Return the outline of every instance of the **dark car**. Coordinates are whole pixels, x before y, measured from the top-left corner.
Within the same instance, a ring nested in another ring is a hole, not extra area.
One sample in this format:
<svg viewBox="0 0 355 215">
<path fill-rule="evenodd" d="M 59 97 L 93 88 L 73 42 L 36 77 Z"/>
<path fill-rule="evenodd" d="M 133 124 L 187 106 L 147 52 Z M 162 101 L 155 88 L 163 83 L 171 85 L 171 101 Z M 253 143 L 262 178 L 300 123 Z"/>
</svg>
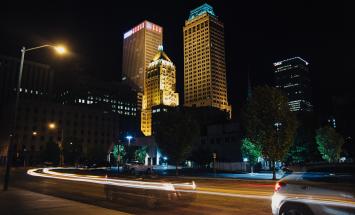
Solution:
<svg viewBox="0 0 355 215">
<path fill-rule="evenodd" d="M 319 165 L 306 168 L 305 171 L 299 172 L 294 172 L 277 182 L 275 186 L 275 191 L 272 200 L 272 211 L 274 215 L 286 215 L 290 214 L 305 215 L 332 214 L 341 215 L 346 215 L 355 214 L 355 166 L 347 164 L 343 165 Z"/>
</svg>

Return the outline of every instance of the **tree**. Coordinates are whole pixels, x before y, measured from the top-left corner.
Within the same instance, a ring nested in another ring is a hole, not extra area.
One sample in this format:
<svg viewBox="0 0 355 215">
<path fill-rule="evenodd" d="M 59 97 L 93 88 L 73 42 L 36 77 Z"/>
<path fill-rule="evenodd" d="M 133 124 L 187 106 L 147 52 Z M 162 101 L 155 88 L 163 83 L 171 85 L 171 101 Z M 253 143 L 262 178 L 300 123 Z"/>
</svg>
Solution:
<svg viewBox="0 0 355 215">
<path fill-rule="evenodd" d="M 178 166 L 181 162 L 185 160 L 190 153 L 192 149 L 193 144 L 197 142 L 199 137 L 199 127 L 196 121 L 192 119 L 190 115 L 179 111 L 170 112 L 162 113 L 156 126 L 155 133 L 155 138 L 157 143 L 159 147 L 164 153 L 168 155 L 169 159 L 176 164 L 176 175 L 178 175 Z"/>
<path fill-rule="evenodd" d="M 72 137 L 71 138 L 67 138 L 67 140 L 63 142 L 63 154 L 66 163 L 71 163 L 71 164 L 79 162 L 79 161 L 82 156 L 82 146 L 81 142 L 78 138 Z"/>
<path fill-rule="evenodd" d="M 114 145 L 113 152 L 114 159 L 117 161 L 117 165 L 120 161 L 121 162 L 125 159 L 126 153 L 126 151 L 124 145 Z"/>
<path fill-rule="evenodd" d="M 145 146 L 138 148 L 135 152 L 135 159 L 140 162 L 143 163 L 145 162 L 146 155 L 147 153 L 147 146 Z"/>
<path fill-rule="evenodd" d="M 275 166 L 275 162 L 282 160 L 287 153 L 293 142 L 293 141 L 297 127 L 297 123 L 296 116 L 290 111 L 287 98 L 281 91 L 276 88 L 265 86 L 258 86 L 253 92 L 253 97 L 250 98 L 243 110 L 242 116 L 242 120 L 246 135 L 252 142 L 259 145 L 262 150 L 263 156 L 270 161 L 272 165 L 273 179 L 276 179 Z"/>
<path fill-rule="evenodd" d="M 54 164 L 58 164 L 59 162 L 60 148 L 59 150 L 58 144 L 52 141 L 48 141 L 50 142 L 47 142 L 44 150 L 42 153 L 42 157 L 44 162 L 52 162 Z"/>
<path fill-rule="evenodd" d="M 197 163 L 200 168 L 201 166 L 204 168 L 208 167 L 212 159 L 213 150 L 208 145 L 204 146 L 203 146 L 200 144 L 193 148 L 189 160 L 191 160 Z"/>
<path fill-rule="evenodd" d="M 260 144 L 253 144 L 248 138 L 244 138 L 242 141 L 241 150 L 243 158 L 247 158 L 250 164 L 251 168 L 251 172 L 253 173 L 253 168 L 256 163 L 257 163 L 258 159 L 262 155 L 261 150 Z"/>
<path fill-rule="evenodd" d="M 329 162 L 334 162 L 338 161 L 340 155 L 341 149 L 344 143 L 344 140 L 342 136 L 338 133 L 337 133 L 335 129 L 329 126 L 325 126 L 317 130 L 316 135 L 316 142 L 318 146 L 318 149 L 321 154 L 323 159 Z"/>
<path fill-rule="evenodd" d="M 101 165 L 105 163 L 105 161 L 107 153 L 102 145 L 95 143 L 87 145 L 87 149 L 86 158 L 89 165 L 92 164 Z"/>
</svg>

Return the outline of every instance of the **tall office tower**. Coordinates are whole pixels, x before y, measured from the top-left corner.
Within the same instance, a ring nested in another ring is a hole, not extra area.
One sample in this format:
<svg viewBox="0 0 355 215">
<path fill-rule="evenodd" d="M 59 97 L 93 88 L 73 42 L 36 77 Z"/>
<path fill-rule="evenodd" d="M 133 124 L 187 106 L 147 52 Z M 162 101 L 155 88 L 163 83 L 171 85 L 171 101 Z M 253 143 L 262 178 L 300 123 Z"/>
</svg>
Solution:
<svg viewBox="0 0 355 215">
<path fill-rule="evenodd" d="M 146 70 L 146 68 L 155 55 L 157 49 L 159 45 L 162 45 L 163 37 L 163 28 L 159 26 L 148 21 L 144 21 L 125 33 L 123 37 L 123 65 L 122 69 L 123 75 L 122 80 L 128 82 L 129 85 L 139 93 L 143 93 L 144 83 L 144 73 Z"/>
<path fill-rule="evenodd" d="M 185 106 L 189 107 L 193 106 L 200 107 L 208 106 L 209 107 L 214 107 L 228 112 L 231 117 L 231 107 L 228 103 L 227 96 L 226 67 L 225 62 L 224 35 L 224 25 L 218 19 L 211 6 L 207 4 L 203 4 L 203 5 L 191 11 L 188 20 L 185 21 L 185 25 L 183 28 L 184 50 L 184 96 Z"/>
<path fill-rule="evenodd" d="M 303 59 L 299 57 L 295 57 L 288 59 L 273 63 L 274 68 L 275 78 L 275 87 L 282 89 L 286 93 L 288 98 L 291 111 L 312 111 L 311 96 L 311 85 L 309 77 L 309 70 L 308 65 L 310 64 Z"/>
<path fill-rule="evenodd" d="M 159 108 L 157 109 L 153 107 L 161 106 L 174 107 L 179 105 L 179 100 L 178 93 L 176 93 L 176 70 L 175 66 L 169 58 L 163 51 L 162 46 L 160 46 L 158 52 L 154 57 L 152 61 L 148 66 L 146 72 L 144 88 L 143 102 L 141 116 L 141 130 L 145 136 L 152 136 L 152 112 L 156 111 L 160 111 L 168 110 L 165 108 Z"/>
</svg>

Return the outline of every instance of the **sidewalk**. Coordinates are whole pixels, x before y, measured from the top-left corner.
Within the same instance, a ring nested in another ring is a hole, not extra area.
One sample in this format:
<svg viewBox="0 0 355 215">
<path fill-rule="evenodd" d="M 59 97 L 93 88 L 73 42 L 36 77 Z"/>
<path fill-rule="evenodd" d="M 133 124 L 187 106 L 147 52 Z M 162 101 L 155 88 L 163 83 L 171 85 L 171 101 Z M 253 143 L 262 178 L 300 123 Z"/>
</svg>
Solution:
<svg viewBox="0 0 355 215">
<path fill-rule="evenodd" d="M 25 190 L 15 188 L 11 188 L 7 191 L 0 191 L 0 215 L 58 215 L 67 214 L 69 215 L 74 214 L 79 215 L 83 214 L 88 215 L 98 215 L 96 214 L 105 215 L 126 215 L 127 213 L 117 211 L 103 208 L 87 204 L 46 195 L 33 192 Z"/>
</svg>

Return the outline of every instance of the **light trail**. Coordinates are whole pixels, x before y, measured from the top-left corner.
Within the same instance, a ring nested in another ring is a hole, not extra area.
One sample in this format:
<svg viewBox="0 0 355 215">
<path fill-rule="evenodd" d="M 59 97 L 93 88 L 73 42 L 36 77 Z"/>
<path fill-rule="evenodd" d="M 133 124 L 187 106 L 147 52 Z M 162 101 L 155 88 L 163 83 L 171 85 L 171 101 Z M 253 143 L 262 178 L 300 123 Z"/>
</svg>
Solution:
<svg viewBox="0 0 355 215">
<path fill-rule="evenodd" d="M 212 191 L 196 190 L 196 185 L 194 181 L 191 183 L 177 183 L 155 182 L 149 182 L 129 180 L 115 179 L 103 178 L 99 176 L 89 175 L 81 175 L 70 173 L 64 173 L 52 171 L 58 169 L 65 169 L 63 168 L 41 168 L 37 169 L 31 169 L 26 172 L 32 176 L 50 178 L 65 180 L 85 182 L 107 185 L 120 186 L 125 187 L 145 189 L 152 189 L 168 191 L 175 191 L 180 192 L 201 194 L 222 196 L 229 197 L 245 198 L 264 199 L 270 199 L 270 196 L 261 196 L 257 193 L 246 194 L 236 193 L 232 193 L 216 191 Z M 73 168 L 64 168 L 67 169 L 75 169 Z M 39 172 L 42 171 L 43 173 Z"/>
<path fill-rule="evenodd" d="M 59 179 L 63 180 L 76 181 L 92 183 L 107 185 L 120 186 L 125 187 L 145 189 L 163 190 L 166 191 L 175 191 L 175 190 L 174 186 L 170 183 L 148 182 L 140 182 L 128 180 L 109 179 L 105 178 L 100 178 L 96 176 L 81 176 L 74 174 L 62 173 L 51 171 L 53 169 L 58 169 L 56 168 L 46 168 L 42 169 L 40 168 L 38 169 L 31 169 L 27 171 L 27 175 L 28 174 L 32 176 L 50 178 Z M 43 171 L 43 173 L 39 173 L 38 171 Z"/>
</svg>

